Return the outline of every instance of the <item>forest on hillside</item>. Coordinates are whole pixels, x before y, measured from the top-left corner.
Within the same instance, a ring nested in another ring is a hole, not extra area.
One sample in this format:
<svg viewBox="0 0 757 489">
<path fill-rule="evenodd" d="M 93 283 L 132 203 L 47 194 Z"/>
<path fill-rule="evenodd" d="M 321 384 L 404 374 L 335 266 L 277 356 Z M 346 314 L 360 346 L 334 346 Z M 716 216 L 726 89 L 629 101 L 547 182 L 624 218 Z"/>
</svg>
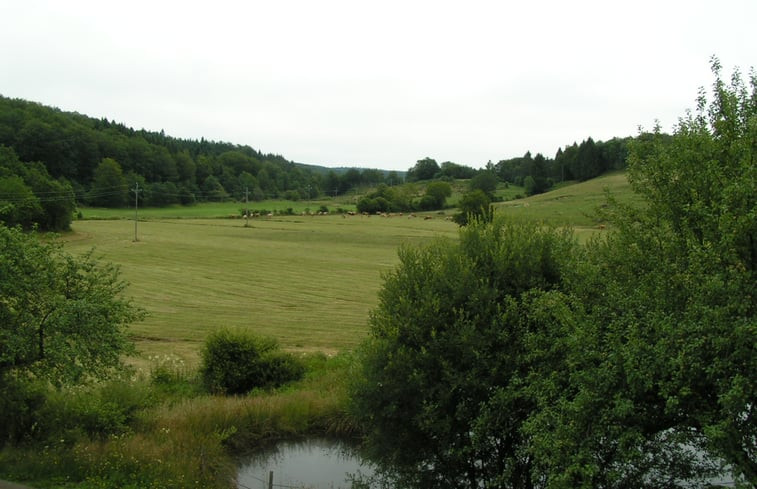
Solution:
<svg viewBox="0 0 757 489">
<path fill-rule="evenodd" d="M 540 154 L 502 160 L 477 169 L 447 161 L 440 165 L 432 158 L 419 159 L 405 174 L 372 169 L 353 168 L 333 170 L 293 162 L 278 154 L 264 153 L 249 146 L 205 140 L 179 139 L 160 132 L 137 130 L 117 122 L 64 111 L 32 102 L 0 96 L 0 220 L 6 224 L 54 230 L 68 229 L 77 205 L 120 207 L 130 204 L 137 193 L 141 206 L 189 205 L 204 201 L 285 199 L 294 201 L 325 196 L 338 196 L 360 187 L 392 186 L 407 181 L 442 179 L 478 179 L 485 185 L 502 181 L 524 186 L 528 195 L 544 192 L 556 183 L 566 180 L 585 180 L 625 166 L 628 138 L 596 143 L 591 139 L 559 149 L 553 159 Z"/>
</svg>

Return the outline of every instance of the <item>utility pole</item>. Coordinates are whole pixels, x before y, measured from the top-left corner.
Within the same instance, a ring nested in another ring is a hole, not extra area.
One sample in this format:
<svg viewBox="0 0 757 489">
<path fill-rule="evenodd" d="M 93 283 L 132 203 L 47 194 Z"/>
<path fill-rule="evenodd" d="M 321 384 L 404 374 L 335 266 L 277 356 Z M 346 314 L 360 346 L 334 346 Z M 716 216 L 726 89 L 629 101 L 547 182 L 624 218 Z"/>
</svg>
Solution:
<svg viewBox="0 0 757 489">
<path fill-rule="evenodd" d="M 246 187 L 245 190 L 245 227 L 249 227 L 249 219 L 248 198 L 248 187 Z"/>
<path fill-rule="evenodd" d="M 135 194 L 135 206 L 134 229 L 134 242 L 138 241 L 137 227 L 138 219 L 138 197 L 140 189 L 139 190 L 138 182 L 135 182 L 135 188 L 131 189 Z"/>
</svg>

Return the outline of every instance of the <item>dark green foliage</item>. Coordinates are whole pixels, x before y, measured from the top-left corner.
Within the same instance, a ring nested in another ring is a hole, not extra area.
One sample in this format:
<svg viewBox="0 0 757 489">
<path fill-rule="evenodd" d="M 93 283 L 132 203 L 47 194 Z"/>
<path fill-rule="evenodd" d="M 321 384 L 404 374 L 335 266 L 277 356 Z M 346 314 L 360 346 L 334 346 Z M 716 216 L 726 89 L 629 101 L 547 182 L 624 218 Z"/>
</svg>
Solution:
<svg viewBox="0 0 757 489">
<path fill-rule="evenodd" d="M 39 200 L 19 176 L 15 176 L 0 177 L 0 194 L 3 198 L 0 201 L 0 222 L 8 226 L 22 226 L 28 229 L 37 221 L 38 216 L 42 213 L 42 208 Z"/>
<path fill-rule="evenodd" d="M 333 186 L 322 186 L 321 175 L 304 166 L 291 163 L 279 155 L 261 153 L 249 147 L 220 142 L 175 139 L 160 132 L 136 130 L 111 121 L 94 119 L 78 114 L 64 112 L 34 103 L 0 97 L 0 144 L 12 148 L 23 162 L 40 162 L 53 179 L 63 179 L 84 190 L 76 194 L 81 203 L 88 192 L 95 201 L 104 198 L 102 181 L 97 192 L 92 193 L 96 169 L 103 159 L 108 158 L 117 161 L 125 175 L 132 173 L 140 175 L 147 184 L 173 183 L 178 189 L 185 188 L 195 195 L 194 200 L 207 200 L 198 190 L 209 176 L 214 176 L 220 183 L 225 194 L 241 200 L 246 189 L 254 193 L 254 200 L 280 196 L 288 190 L 313 197 L 326 193 L 333 196 Z M 356 170 L 357 179 L 339 185 L 341 193 L 362 183 L 375 180 L 382 173 L 375 170 L 361 172 Z M 158 203 L 162 205 L 168 199 L 175 198 L 175 192 L 161 190 Z M 211 188 L 211 199 L 219 199 L 218 188 Z M 105 201 L 96 205 L 116 205 Z M 180 201 L 188 201 L 186 194 Z"/>
<path fill-rule="evenodd" d="M 420 201 L 419 206 L 421 210 L 434 210 L 443 209 L 447 198 L 452 195 L 452 189 L 449 183 L 440 181 L 439 181 L 429 183 L 426 187 L 425 194 Z"/>
<path fill-rule="evenodd" d="M 462 226 L 466 226 L 469 222 L 478 220 L 483 221 L 491 221 L 493 214 L 493 210 L 489 196 L 483 190 L 474 190 L 463 195 L 458 204 L 460 212 L 454 216 L 455 222 Z"/>
<path fill-rule="evenodd" d="M 132 351 L 132 346 L 126 336 L 125 327 L 129 322 L 141 318 L 143 314 L 120 296 L 125 284 L 119 280 L 117 269 L 98 262 L 89 255 L 74 257 L 63 252 L 59 243 L 53 240 L 43 243 L 31 234 L 26 234 L 18 229 L 0 226 L 0 400 L 0 443 L 25 441 L 59 435 L 66 426 L 82 425 L 86 431 L 105 433 L 120 423 L 120 414 L 127 404 L 120 395 L 108 405 L 95 408 L 79 418 L 69 411 L 60 417 L 53 416 L 59 409 L 49 410 L 49 384 L 60 387 L 106 377 L 123 367 L 122 356 Z M 82 402 L 91 402 L 89 396 L 82 396 Z"/>
<path fill-rule="evenodd" d="M 95 206 L 110 207 L 122 207 L 126 204 L 129 190 L 120 165 L 117 161 L 111 158 L 104 158 L 97 167 L 94 172 L 94 177 L 90 191 L 88 195 L 88 203 Z"/>
<path fill-rule="evenodd" d="M 37 411 L 45 403 L 45 390 L 43 386 L 37 383 L 26 382 L 7 372 L 1 372 L 0 377 L 0 449 L 7 443 L 16 444 L 28 440 L 38 419 Z"/>
<path fill-rule="evenodd" d="M 208 201 L 226 201 L 229 197 L 226 191 L 219 181 L 215 176 L 211 175 L 205 179 L 202 185 L 202 190 L 204 198 Z"/>
<path fill-rule="evenodd" d="M 45 230 L 59 231 L 69 229 L 73 214 L 75 197 L 72 186 L 66 180 L 54 180 L 41 163 L 28 164 L 22 163 L 12 149 L 0 145 L 0 221 L 8 226 L 19 225 L 27 229 L 35 227 Z"/>
<path fill-rule="evenodd" d="M 526 185 L 526 179 L 530 176 L 533 180 L 529 185 L 531 191 L 530 195 L 541 193 L 550 189 L 553 182 L 560 182 L 570 180 L 584 181 L 599 176 L 607 171 L 618 170 L 626 168 L 626 161 L 628 154 L 628 144 L 633 140 L 629 138 L 614 138 L 606 142 L 599 141 L 595 142 L 591 137 L 579 144 L 575 143 L 558 149 L 554 159 L 549 159 L 540 154 L 533 157 L 529 151 L 522 157 L 512 158 L 499 161 L 494 168 L 500 180 L 520 185 Z"/>
<path fill-rule="evenodd" d="M 50 178 L 44 168 L 40 165 L 28 171 L 25 178 L 34 193 L 39 196 L 42 211 L 36 221 L 40 229 L 52 231 L 64 231 L 69 230 L 75 208 L 75 196 L 71 184 L 63 179 L 57 180 Z"/>
<path fill-rule="evenodd" d="M 434 159 L 426 157 L 426 158 L 417 161 L 416 165 L 408 170 L 406 176 L 406 180 L 409 182 L 424 180 L 430 180 L 437 177 L 440 172 L 440 168 L 438 164 Z"/>
<path fill-rule="evenodd" d="M 755 291 L 757 264 L 757 168 L 755 161 L 757 134 L 757 81 L 753 76 L 747 89 L 736 72 L 730 86 L 721 81 L 717 61 L 713 66 L 717 78 L 709 104 L 702 93 L 696 113 L 682 118 L 672 138 L 658 132 L 643 135 L 631 146 L 629 177 L 635 190 L 646 199 L 642 210 L 613 206 L 608 216 L 619 231 L 590 247 L 587 262 L 577 272 L 573 293 L 592 312 L 576 338 L 583 348 L 570 351 L 571 381 L 543 400 L 545 409 L 534 425 L 550 431 L 536 447 L 548 462 L 556 485 L 569 485 L 658 487 L 670 479 L 683 486 L 685 477 L 696 481 L 717 466 L 718 457 L 753 485 L 757 484 L 757 425 L 754 421 L 757 395 L 757 331 Z M 702 450 L 699 456 L 691 455 L 691 446 Z"/>
<path fill-rule="evenodd" d="M 498 181 L 495 171 L 483 170 L 478 173 L 470 180 L 469 187 L 470 191 L 481 190 L 492 200 L 497 187 Z"/>
<path fill-rule="evenodd" d="M 527 441 L 521 427 L 534 408 L 525 381 L 531 368 L 527 345 L 530 335 L 551 334 L 552 325 L 539 319 L 549 317 L 559 327 L 567 301 L 557 290 L 561 287 L 563 267 L 573 245 L 568 235 L 530 225 L 521 225 L 495 219 L 493 223 L 475 223 L 462 230 L 459 244 L 442 240 L 421 249 L 403 248 L 400 253 L 400 266 L 386 276 L 378 307 L 371 315 L 371 339 L 364 350 L 364 369 L 353 390 L 354 413 L 368 429 L 367 445 L 372 455 L 397 473 L 396 485 L 403 487 L 512 487 L 528 487 L 531 476 Z"/>
<path fill-rule="evenodd" d="M 720 79 L 719 63 L 712 63 L 716 78 L 711 103 L 701 94 L 697 111 L 681 119 L 673 135 L 643 134 L 632 144 L 628 161 L 631 184 L 646 202 L 635 209 L 610 201 L 602 213 L 615 230 L 579 248 L 557 233 L 537 227 L 476 221 L 462 230 L 460 243 L 441 242 L 421 249 L 403 249 L 399 267 L 386 276 L 378 307 L 371 316 L 371 340 L 365 345 L 363 373 L 353 389 L 354 411 L 367 430 L 367 445 L 373 456 L 396 474 L 396 487 L 684 488 L 706 486 L 708 478 L 731 472 L 744 487 L 757 486 L 757 375 L 757 331 L 755 291 L 757 264 L 757 76 L 746 87 L 737 71 L 728 85 Z M 595 154 L 591 141 L 578 153 Z"/>
<path fill-rule="evenodd" d="M 448 177 L 452 179 L 471 179 L 476 175 L 477 171 L 473 168 L 447 161 L 442 163 L 440 169 L 440 173 L 442 177 Z"/>
<path fill-rule="evenodd" d="M 374 198 L 366 197 L 362 197 L 358 202 L 356 207 L 358 212 L 370 214 L 374 214 L 380 212 L 388 212 L 391 210 L 390 203 L 386 199 L 382 197 Z"/>
<path fill-rule="evenodd" d="M 376 190 L 368 194 L 357 202 L 357 211 L 372 214 L 379 212 L 391 212 L 408 211 L 413 209 L 411 198 L 407 195 L 406 190 L 399 187 L 391 187 L 385 184 L 381 184 L 377 186 Z"/>
<path fill-rule="evenodd" d="M 304 374 L 304 367 L 294 356 L 280 351 L 274 339 L 261 337 L 242 331 L 220 330 L 207 337 L 202 353 L 201 376 L 206 387 L 210 392 L 222 394 L 244 394 L 255 388 L 275 387 L 301 378 Z"/>
</svg>

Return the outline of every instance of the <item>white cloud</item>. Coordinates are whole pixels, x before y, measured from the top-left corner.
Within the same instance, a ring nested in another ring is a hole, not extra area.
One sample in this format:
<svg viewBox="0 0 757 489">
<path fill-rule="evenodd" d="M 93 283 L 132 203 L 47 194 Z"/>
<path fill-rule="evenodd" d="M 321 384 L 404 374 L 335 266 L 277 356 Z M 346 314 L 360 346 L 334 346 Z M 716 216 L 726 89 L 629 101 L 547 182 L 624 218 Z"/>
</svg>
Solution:
<svg viewBox="0 0 757 489">
<path fill-rule="evenodd" d="M 698 86 L 710 85 L 709 55 L 718 54 L 726 68 L 754 66 L 752 20 L 757 17 L 757 3 L 744 0 L 674 2 L 538 1 L 519 3 L 487 1 L 355 1 L 149 2 L 142 0 L 127 3 L 31 0 L 0 5 L 0 94 L 23 98 L 182 137 L 215 139 L 245 144 L 298 161 L 325 165 L 349 164 L 404 170 L 425 155 L 475 166 L 532 151 L 552 156 L 558 147 L 589 137 L 600 139 L 634 134 L 638 125 L 651 126 L 658 118 L 667 129 L 693 104 Z"/>
</svg>

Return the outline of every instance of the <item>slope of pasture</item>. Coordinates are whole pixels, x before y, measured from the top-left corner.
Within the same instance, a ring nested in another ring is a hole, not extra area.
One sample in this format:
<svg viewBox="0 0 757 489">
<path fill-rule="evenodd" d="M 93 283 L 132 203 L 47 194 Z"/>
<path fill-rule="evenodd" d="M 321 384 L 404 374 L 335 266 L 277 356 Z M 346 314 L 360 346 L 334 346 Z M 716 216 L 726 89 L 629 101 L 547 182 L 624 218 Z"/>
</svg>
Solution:
<svg viewBox="0 0 757 489">
<path fill-rule="evenodd" d="M 94 247 L 97 256 L 120 265 L 123 276 L 130 284 L 128 294 L 149 313 L 147 319 L 132 326 L 132 333 L 144 353 L 173 353 L 191 361 L 196 360 L 199 344 L 211 330 L 223 327 L 245 327 L 264 335 L 275 336 L 285 348 L 330 351 L 353 347 L 365 337 L 369 312 L 376 304 L 382 273 L 397 263 L 397 250 L 400 245 L 418 243 L 438 236 L 457 237 L 457 225 L 439 218 L 428 220 L 407 217 L 316 216 L 254 219 L 247 228 L 240 219 L 157 220 L 138 222 L 139 241 L 134 243 L 134 222 L 123 220 L 75 221 L 72 233 L 65 238 L 68 251 L 79 253 Z"/>
<path fill-rule="evenodd" d="M 625 172 L 613 172 L 585 182 L 562 186 L 552 191 L 527 198 L 505 202 L 496 205 L 497 212 L 514 217 L 540 221 L 560 226 L 572 226 L 579 236 L 589 233 L 597 228 L 600 223 L 595 214 L 596 209 L 607 201 L 605 191 L 608 190 L 619 202 L 639 204 L 640 200 L 637 194 L 633 193 Z"/>
</svg>

